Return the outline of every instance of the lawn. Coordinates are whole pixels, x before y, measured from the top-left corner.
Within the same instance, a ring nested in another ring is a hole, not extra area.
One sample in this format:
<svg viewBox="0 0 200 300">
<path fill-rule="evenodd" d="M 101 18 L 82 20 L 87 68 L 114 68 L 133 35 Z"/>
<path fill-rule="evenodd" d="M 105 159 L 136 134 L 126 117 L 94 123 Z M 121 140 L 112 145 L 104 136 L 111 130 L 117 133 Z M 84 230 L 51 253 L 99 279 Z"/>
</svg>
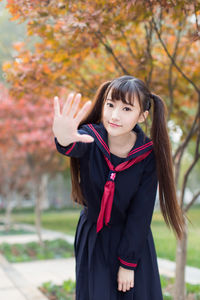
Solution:
<svg viewBox="0 0 200 300">
<path fill-rule="evenodd" d="M 172 231 L 168 229 L 168 228 L 164 222 L 163 218 L 160 212 L 154 212 L 154 214 L 151 228 L 153 233 L 156 249 L 158 257 L 162 258 L 166 258 L 171 260 L 175 260 L 176 246 L 176 240 Z M 188 223 L 188 239 L 187 246 L 188 244 L 187 250 L 188 248 L 187 255 L 187 265 L 188 265 L 200 268 L 200 259 L 199 261 L 200 245 L 199 239 L 200 233 L 200 207 L 197 207 L 190 210 L 188 214 L 189 219 L 191 220 L 192 224 Z"/>
<path fill-rule="evenodd" d="M 163 218 L 160 212 L 155 211 L 153 217 L 151 228 L 153 233 L 156 249 L 158 257 L 173 260 L 175 259 L 176 244 L 176 240 L 172 232 L 168 228 L 164 222 Z M 50 212 L 44 212 L 42 215 L 42 226 L 45 228 L 63 232 L 69 234 L 74 235 L 80 212 L 80 210 L 62 210 L 64 211 Z M 188 223 L 188 242 L 187 263 L 188 265 L 200 268 L 200 262 L 199 258 L 200 248 L 199 238 L 200 234 L 200 207 L 190 209 L 188 216 L 193 224 Z M 13 215 L 13 219 L 17 222 L 21 222 L 25 223 L 34 224 L 34 213 L 18 213 Z"/>
<path fill-rule="evenodd" d="M 66 210 L 66 209 L 62 211 L 57 211 L 43 212 L 42 215 L 42 227 L 47 229 L 51 229 L 56 231 L 60 231 L 68 234 L 73 235 L 75 234 L 76 227 L 78 220 L 80 212 L 80 210 Z M 13 220 L 16 222 L 21 222 L 29 224 L 34 224 L 35 220 L 35 216 L 32 212 L 28 212 L 26 213 L 19 213 L 13 214 Z"/>
</svg>

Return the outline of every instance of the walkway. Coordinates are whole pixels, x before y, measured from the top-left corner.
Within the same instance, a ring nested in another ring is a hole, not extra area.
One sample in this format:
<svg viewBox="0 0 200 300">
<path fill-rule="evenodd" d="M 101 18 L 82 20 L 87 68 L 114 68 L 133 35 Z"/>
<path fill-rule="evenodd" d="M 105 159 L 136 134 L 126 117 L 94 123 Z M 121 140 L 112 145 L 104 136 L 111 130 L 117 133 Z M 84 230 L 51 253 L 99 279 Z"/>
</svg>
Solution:
<svg viewBox="0 0 200 300">
<path fill-rule="evenodd" d="M 59 283 L 65 278 L 75 278 L 75 266 L 74 257 L 69 259 L 52 260 L 33 262 L 17 263 L 13 264 L 15 268 L 19 271 L 22 269 L 24 273 L 22 274 L 26 275 L 29 268 L 31 271 L 36 270 L 35 273 L 40 275 L 43 279 L 48 278 L 54 280 L 55 276 Z M 35 227 L 31 225 L 25 224 L 19 224 L 20 228 L 26 230 L 34 232 L 30 234 L 7 236 L 0 236 L 0 243 L 4 242 L 11 243 L 24 243 L 32 241 L 36 241 L 39 239 L 35 233 Z M 159 271 L 161 275 L 164 275 L 170 277 L 175 277 L 175 262 L 164 259 L 158 258 Z M 58 238 L 62 238 L 70 243 L 74 243 L 74 237 L 63 233 L 50 230 L 42 229 L 42 236 L 44 240 L 52 240 Z M 186 266 L 186 282 L 193 284 L 200 284 L 200 269 L 188 266 Z M 33 281 L 38 282 L 40 278 L 32 279 Z M 63 272 L 63 266 L 67 266 L 66 267 Z M 62 274 L 65 273 L 65 275 Z"/>
<path fill-rule="evenodd" d="M 30 284 L 22 274 L 22 272 L 18 272 L 11 264 L 7 262 L 7 261 L 0 253 L 0 299 L 5 300 L 47 300 L 47 299 L 39 290 L 35 285 Z"/>
<path fill-rule="evenodd" d="M 3 256 L 0 255 L 0 299 L 13 300 L 43 300 L 48 299 L 37 289 L 43 282 L 51 281 L 56 284 L 60 284 L 65 280 L 71 279 L 75 281 L 75 261 L 74 257 L 65 259 L 61 259 L 29 262 L 21 263 L 8 263 Z M 164 275 L 170 277 L 175 277 L 175 263 L 165 259 L 158 258 L 158 262 L 160 275 Z M 0 237 L 0 243 L 4 242 L 13 243 L 19 242 L 22 243 L 37 240 L 37 235 L 33 233 L 34 234 L 26 234 L 22 236 L 14 236 Z M 63 238 L 72 244 L 74 241 L 74 237 L 62 233 L 49 230 L 42 230 L 43 240 L 48 239 Z M 200 284 L 200 269 L 187 266 L 186 269 L 186 282 L 193 284 Z M 24 229 L 34 230 L 34 227 L 29 225 L 23 225 Z"/>
<path fill-rule="evenodd" d="M 61 284 L 65 280 L 70 279 L 75 280 L 75 258 L 70 258 L 66 259 L 48 260 L 43 261 L 20 263 L 16 263 L 12 264 L 16 270 L 22 274 L 26 278 L 30 281 L 29 282 L 35 286 L 37 286 L 44 282 L 48 281 L 52 281 L 57 284 Z M 164 275 L 168 277 L 175 277 L 175 263 L 164 259 L 159 258 L 158 261 L 160 275 Z M 186 282 L 193 284 L 200 284 L 200 269 L 195 268 L 186 266 Z"/>
</svg>

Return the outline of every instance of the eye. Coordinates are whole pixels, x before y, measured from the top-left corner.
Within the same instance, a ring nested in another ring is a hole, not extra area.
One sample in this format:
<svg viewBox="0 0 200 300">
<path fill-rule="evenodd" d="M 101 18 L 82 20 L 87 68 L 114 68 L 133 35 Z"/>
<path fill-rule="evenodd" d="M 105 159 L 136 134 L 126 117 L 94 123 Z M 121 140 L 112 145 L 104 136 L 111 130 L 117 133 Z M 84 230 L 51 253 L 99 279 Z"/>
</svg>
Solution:
<svg viewBox="0 0 200 300">
<path fill-rule="evenodd" d="M 132 110 L 128 107 L 124 107 L 124 108 L 126 111 L 130 111 Z"/>
<path fill-rule="evenodd" d="M 111 102 L 107 102 L 107 104 L 109 107 L 113 107 L 113 104 Z"/>
</svg>

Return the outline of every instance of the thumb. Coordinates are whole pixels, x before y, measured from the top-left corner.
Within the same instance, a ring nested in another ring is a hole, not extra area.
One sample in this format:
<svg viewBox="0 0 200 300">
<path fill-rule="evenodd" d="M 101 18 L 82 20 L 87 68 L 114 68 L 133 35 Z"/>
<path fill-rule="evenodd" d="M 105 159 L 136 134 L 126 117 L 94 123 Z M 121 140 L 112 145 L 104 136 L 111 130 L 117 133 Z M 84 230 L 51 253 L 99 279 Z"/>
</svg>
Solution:
<svg viewBox="0 0 200 300">
<path fill-rule="evenodd" d="M 78 141 L 88 143 L 94 142 L 94 138 L 92 136 L 88 135 L 85 134 L 81 135 L 78 134 Z"/>
</svg>

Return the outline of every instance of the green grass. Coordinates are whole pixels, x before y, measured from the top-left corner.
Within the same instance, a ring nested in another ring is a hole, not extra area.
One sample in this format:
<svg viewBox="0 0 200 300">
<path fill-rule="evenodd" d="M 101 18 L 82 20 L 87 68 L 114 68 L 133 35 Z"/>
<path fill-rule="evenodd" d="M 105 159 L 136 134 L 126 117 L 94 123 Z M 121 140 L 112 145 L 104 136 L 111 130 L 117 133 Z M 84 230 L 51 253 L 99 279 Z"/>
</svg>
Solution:
<svg viewBox="0 0 200 300">
<path fill-rule="evenodd" d="M 172 295 L 168 292 L 166 292 L 166 290 L 169 286 L 174 288 L 170 288 L 170 289 L 174 289 L 175 280 L 174 278 L 170 278 L 162 275 L 160 277 L 162 290 L 163 292 L 164 300 L 173 299 Z M 196 300 L 200 299 L 200 285 L 198 284 L 194 285 L 187 283 L 186 284 L 186 291 L 187 299 L 194 299 Z M 194 297 L 190 298 L 192 297 L 190 296 L 195 296 L 195 299 Z"/>
<path fill-rule="evenodd" d="M 71 280 L 67 280 L 69 281 L 64 281 L 61 285 L 57 285 L 50 281 L 43 283 L 40 289 L 49 299 L 62 300 L 74 300 L 75 298 L 75 291 L 76 283 Z M 163 291 L 163 299 L 166 300 L 172 300 L 173 298 L 171 294 L 170 293 L 165 291 L 166 288 L 170 285 L 170 286 L 174 284 L 174 278 L 168 278 L 164 276 L 160 276 L 162 289 Z M 191 299 L 200 299 L 199 297 L 200 287 L 199 285 L 194 285 L 186 284 L 187 295 L 191 295 L 196 297 Z"/>
<path fill-rule="evenodd" d="M 153 233 L 156 249 L 158 257 L 163 258 L 169 259 L 173 261 L 175 260 L 176 244 L 176 240 L 173 232 L 168 229 L 160 212 L 154 212 L 151 228 Z M 50 211 L 42 213 L 42 226 L 47 229 L 50 229 L 63 232 L 69 234 L 74 235 L 76 228 L 80 212 L 80 210 L 65 210 L 57 212 Z M 188 244 L 187 261 L 187 265 L 188 265 L 200 268 L 200 262 L 199 258 L 200 248 L 200 243 L 198 243 L 200 234 L 200 207 L 198 206 L 197 208 L 193 208 L 189 211 L 188 216 L 193 224 L 188 223 Z M 13 214 L 13 219 L 17 222 L 21 222 L 30 224 L 34 224 L 34 213 L 24 213 L 20 214 L 19 211 L 17 214 Z"/>
<path fill-rule="evenodd" d="M 152 222 L 152 226 L 151 226 L 154 238 L 156 248 L 157 256 L 161 258 L 165 258 L 169 259 L 173 261 L 175 260 L 176 250 L 176 240 L 172 230 L 169 230 L 164 221 L 162 216 L 160 212 L 155 212 L 153 218 Z M 199 268 L 200 268 L 200 262 L 199 258 L 200 248 L 200 243 L 198 243 L 199 238 L 200 234 L 200 208 L 194 208 L 189 211 L 188 216 L 192 223 L 192 224 L 188 223 L 188 232 L 187 255 L 187 265 L 193 266 Z"/>
<path fill-rule="evenodd" d="M 74 300 L 75 298 L 75 286 L 76 286 L 75 282 L 70 279 L 68 280 L 63 282 L 62 285 L 57 285 L 50 281 L 48 282 L 43 283 L 43 284 L 40 288 L 40 290 L 49 298 L 47 299 L 62 300 Z"/>
<path fill-rule="evenodd" d="M 80 214 L 80 210 L 63 210 L 65 211 L 49 212 L 43 212 L 42 215 L 42 226 L 43 228 L 58 231 L 72 235 L 76 234 L 75 233 L 76 228 L 78 220 Z M 35 221 L 35 217 L 33 213 L 22 213 L 24 214 L 16 213 L 18 214 L 13 214 L 13 220 L 20 223 L 21 222 L 33 225 Z"/>
<path fill-rule="evenodd" d="M 0 232 L 0 236 L 14 235 L 18 235 L 21 234 L 19 235 L 23 234 L 21 235 L 26 234 L 33 234 L 33 232 L 31 231 L 29 231 L 21 229 L 16 229 L 12 228 L 9 230 L 2 230 L 1 228 Z"/>
</svg>

